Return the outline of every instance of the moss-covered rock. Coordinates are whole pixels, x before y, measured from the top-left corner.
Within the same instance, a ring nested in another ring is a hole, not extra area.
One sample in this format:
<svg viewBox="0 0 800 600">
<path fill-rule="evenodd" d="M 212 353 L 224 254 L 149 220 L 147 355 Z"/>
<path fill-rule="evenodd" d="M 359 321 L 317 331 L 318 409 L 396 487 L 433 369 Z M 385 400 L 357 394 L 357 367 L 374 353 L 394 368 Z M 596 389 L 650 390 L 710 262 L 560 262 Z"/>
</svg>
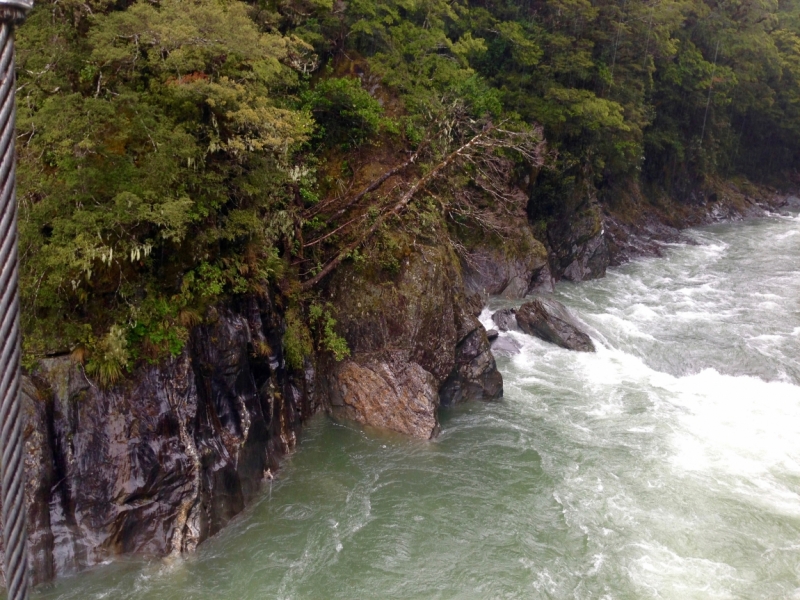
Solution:
<svg viewBox="0 0 800 600">
<path fill-rule="evenodd" d="M 464 268 L 464 278 L 467 290 L 490 296 L 498 296 L 511 299 L 520 299 L 537 290 L 552 290 L 553 282 L 549 267 L 547 249 L 534 235 L 525 215 L 521 215 L 518 221 L 509 224 L 503 236 L 488 236 L 472 244 L 463 260 Z"/>
<path fill-rule="evenodd" d="M 347 341 L 352 356 L 337 365 L 329 355 L 320 358 L 318 389 L 326 409 L 335 416 L 352 419 L 366 425 L 386 428 L 429 439 L 437 431 L 436 412 L 442 397 L 445 404 L 474 399 L 492 400 L 502 395 L 502 379 L 496 367 L 483 327 L 473 314 L 473 309 L 465 292 L 459 262 L 448 246 L 415 243 L 403 254 L 397 274 L 359 268 L 352 264 L 344 266 L 332 278 L 326 294 L 334 308 L 339 332 Z"/>
</svg>

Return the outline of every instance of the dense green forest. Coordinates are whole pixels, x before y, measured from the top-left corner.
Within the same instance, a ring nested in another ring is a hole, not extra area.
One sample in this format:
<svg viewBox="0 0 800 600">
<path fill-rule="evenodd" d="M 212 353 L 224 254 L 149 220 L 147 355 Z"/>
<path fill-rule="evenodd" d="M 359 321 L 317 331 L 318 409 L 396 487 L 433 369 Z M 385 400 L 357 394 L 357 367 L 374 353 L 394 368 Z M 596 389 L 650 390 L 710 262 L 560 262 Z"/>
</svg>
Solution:
<svg viewBox="0 0 800 600">
<path fill-rule="evenodd" d="M 800 148 L 800 3 L 795 0 L 449 0 L 296 0 L 243 2 L 236 0 L 41 0 L 18 33 L 18 113 L 19 191 L 25 355 L 29 365 L 42 355 L 73 352 L 103 382 L 112 383 L 138 362 L 180 353 L 192 326 L 206 319 L 207 308 L 226 297 L 277 289 L 287 313 L 286 357 L 296 364 L 316 344 L 341 356 L 347 352 L 317 291 L 325 276 L 345 260 L 396 270 L 402 230 L 458 241 L 474 224 L 491 229 L 493 204 L 521 202 L 505 192 L 514 181 L 528 181 L 543 215 L 556 211 L 564 190 L 579 181 L 592 185 L 601 200 L 631 186 L 687 201 L 696 185 L 713 178 L 746 178 L 759 182 L 781 182 L 796 177 Z"/>
</svg>

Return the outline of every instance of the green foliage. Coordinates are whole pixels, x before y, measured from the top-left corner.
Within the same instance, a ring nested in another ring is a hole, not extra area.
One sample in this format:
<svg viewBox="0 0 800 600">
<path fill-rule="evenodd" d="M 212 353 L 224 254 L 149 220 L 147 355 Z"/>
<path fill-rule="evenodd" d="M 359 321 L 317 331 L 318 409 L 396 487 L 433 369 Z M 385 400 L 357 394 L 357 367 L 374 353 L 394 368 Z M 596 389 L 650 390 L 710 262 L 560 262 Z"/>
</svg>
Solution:
<svg viewBox="0 0 800 600">
<path fill-rule="evenodd" d="M 286 329 L 283 338 L 283 344 L 284 354 L 286 362 L 289 367 L 297 370 L 302 369 L 305 358 L 309 356 L 313 353 L 313 345 L 310 332 L 298 309 L 295 306 L 287 310 L 285 317 L 286 323 Z"/>
<path fill-rule="evenodd" d="M 92 354 L 85 366 L 86 372 L 95 378 L 104 387 L 112 386 L 121 379 L 128 365 L 129 358 L 128 343 L 124 330 L 118 326 L 112 326 L 109 331 L 98 343 L 94 344 Z"/>
<path fill-rule="evenodd" d="M 322 80 L 310 91 L 303 95 L 304 104 L 310 110 L 319 126 L 318 138 L 329 144 L 336 144 L 346 147 L 357 147 L 376 135 L 381 129 L 384 121 L 380 104 L 361 85 L 358 79 L 333 77 Z"/>
<path fill-rule="evenodd" d="M 340 361 L 350 356 L 350 350 L 345 339 L 335 331 L 336 321 L 331 315 L 330 309 L 326 307 L 324 308 L 317 304 L 311 304 L 309 308 L 309 321 L 314 326 L 317 331 L 320 349 L 325 350 L 331 353 L 336 361 Z"/>
<path fill-rule="evenodd" d="M 257 293 L 278 282 L 287 291 L 325 262 L 306 244 L 317 232 L 337 232 L 345 218 L 323 211 L 333 196 L 343 197 L 373 151 L 383 169 L 399 152 L 430 144 L 429 163 L 414 165 L 423 174 L 446 150 L 431 135 L 443 131 L 450 141 L 464 138 L 456 123 L 506 122 L 528 127 L 540 123 L 557 160 L 539 173 L 532 197 L 543 218 L 558 212 L 593 186 L 604 191 L 632 178 L 679 193 L 686 182 L 719 175 L 746 175 L 756 179 L 786 176 L 800 165 L 800 6 L 791 2 L 718 2 L 714 0 L 554 0 L 477 2 L 472 0 L 387 0 L 244 2 L 237 0 L 176 0 L 117 2 L 106 0 L 42 0 L 18 32 L 18 126 L 21 282 L 25 359 L 83 348 L 89 370 L 110 386 L 138 361 L 176 356 L 208 307 L 231 295 Z M 306 317 L 298 306 L 291 315 L 284 344 L 288 362 L 296 368 L 315 345 L 341 359 L 349 352 L 327 308 L 311 304 Z M 350 254 L 361 267 L 396 272 L 402 251 L 384 231 L 371 247 Z M 445 216 L 422 204 L 407 213 L 407 230 L 423 235 Z M 374 224 L 385 208 L 376 196 L 363 221 Z"/>
<path fill-rule="evenodd" d="M 175 321 L 180 311 L 201 309 L 226 295 L 256 291 L 282 270 L 277 249 L 292 242 L 296 220 L 292 207 L 299 149 L 311 135 L 312 119 L 290 96 L 302 84 L 293 63 L 311 48 L 295 37 L 260 32 L 243 2 L 165 0 L 157 5 L 141 1 L 119 11 L 105 5 L 85 14 L 78 4 L 40 3 L 19 35 L 21 63 L 19 198 L 21 207 L 22 289 L 27 353 L 64 352 L 76 347 L 87 324 L 100 336 L 117 322 L 130 330 L 133 347 L 146 342 L 173 356 L 185 335 Z M 170 323 L 159 306 L 167 304 Z"/>
</svg>

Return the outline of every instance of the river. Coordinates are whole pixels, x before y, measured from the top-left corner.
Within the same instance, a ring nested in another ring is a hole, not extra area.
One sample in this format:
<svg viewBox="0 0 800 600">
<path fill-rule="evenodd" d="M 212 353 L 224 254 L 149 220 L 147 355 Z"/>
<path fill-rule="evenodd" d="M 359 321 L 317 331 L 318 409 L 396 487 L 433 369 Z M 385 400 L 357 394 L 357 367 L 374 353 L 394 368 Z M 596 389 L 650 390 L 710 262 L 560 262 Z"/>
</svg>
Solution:
<svg viewBox="0 0 800 600">
<path fill-rule="evenodd" d="M 440 438 L 432 442 L 420 442 L 315 417 L 271 488 L 227 529 L 202 545 L 196 554 L 170 563 L 128 558 L 36 589 L 34 599 L 195 600 L 415 598 L 673 598 L 800 598 L 800 218 L 774 217 L 742 223 L 721 225 L 686 232 L 698 244 L 670 246 L 662 258 L 645 259 L 610 271 L 605 279 L 579 284 L 560 284 L 555 294 L 589 325 L 598 350 L 595 354 L 573 353 L 517 333 L 507 333 L 522 346 L 519 355 L 497 358 L 505 383 L 505 400 L 492 404 L 472 404 L 444 413 Z M 489 310 L 481 318 L 489 325 Z"/>
</svg>

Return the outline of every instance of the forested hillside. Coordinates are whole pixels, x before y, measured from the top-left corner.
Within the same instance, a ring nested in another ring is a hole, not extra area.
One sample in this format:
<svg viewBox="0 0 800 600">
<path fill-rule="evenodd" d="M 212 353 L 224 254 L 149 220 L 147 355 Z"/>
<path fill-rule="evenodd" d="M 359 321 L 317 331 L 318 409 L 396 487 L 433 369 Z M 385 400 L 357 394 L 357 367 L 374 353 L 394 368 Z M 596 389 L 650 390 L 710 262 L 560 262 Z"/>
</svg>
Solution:
<svg viewBox="0 0 800 600">
<path fill-rule="evenodd" d="M 431 235 L 458 248 L 471 236 L 502 233 L 504 215 L 525 214 L 547 221 L 574 185 L 590 186 L 604 203 L 635 189 L 637 201 L 664 196 L 686 203 L 707 180 L 734 179 L 779 185 L 796 177 L 800 156 L 800 3 L 795 0 L 542 0 L 538 1 L 388 0 L 247 2 L 218 0 L 111 1 L 41 0 L 19 33 L 18 136 L 22 281 L 26 361 L 46 355 L 72 353 L 103 383 L 113 383 L 138 363 L 181 353 L 190 328 L 206 319 L 207 309 L 227 297 L 279 289 L 289 328 L 284 340 L 288 360 L 298 365 L 316 347 L 341 357 L 349 352 L 319 291 L 326 275 L 346 261 L 391 273 L 412 240 Z"/>
</svg>

